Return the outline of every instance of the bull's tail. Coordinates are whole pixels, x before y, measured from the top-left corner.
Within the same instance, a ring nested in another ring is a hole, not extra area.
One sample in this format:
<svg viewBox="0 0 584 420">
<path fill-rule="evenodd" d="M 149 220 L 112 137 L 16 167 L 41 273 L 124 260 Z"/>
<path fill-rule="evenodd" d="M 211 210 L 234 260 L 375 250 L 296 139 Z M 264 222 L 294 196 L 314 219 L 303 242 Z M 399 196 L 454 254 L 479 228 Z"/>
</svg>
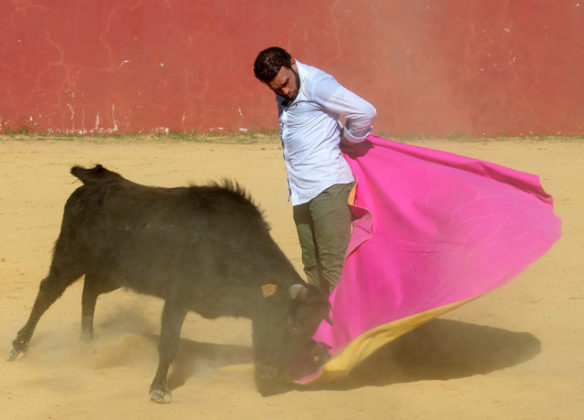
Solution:
<svg viewBox="0 0 584 420">
<path fill-rule="evenodd" d="M 97 164 L 93 169 L 87 169 L 79 166 L 75 166 L 71 168 L 71 174 L 78 178 L 85 184 L 99 181 L 120 179 L 122 177 L 120 175 L 114 172 L 110 171 L 105 168 L 100 164 Z"/>
</svg>

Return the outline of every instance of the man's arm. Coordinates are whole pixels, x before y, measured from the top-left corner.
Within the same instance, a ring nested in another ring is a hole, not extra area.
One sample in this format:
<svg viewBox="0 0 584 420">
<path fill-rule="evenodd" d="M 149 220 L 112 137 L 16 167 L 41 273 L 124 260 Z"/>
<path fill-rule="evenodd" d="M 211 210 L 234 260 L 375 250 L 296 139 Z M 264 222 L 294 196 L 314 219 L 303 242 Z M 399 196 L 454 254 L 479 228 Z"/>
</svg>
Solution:
<svg viewBox="0 0 584 420">
<path fill-rule="evenodd" d="M 318 83 L 314 93 L 316 100 L 328 111 L 338 115 L 345 119 L 345 125 L 342 131 L 342 144 L 347 145 L 363 142 L 371 132 L 371 127 L 376 115 L 376 109 L 368 102 L 342 86 L 333 77 L 327 77 Z"/>
</svg>

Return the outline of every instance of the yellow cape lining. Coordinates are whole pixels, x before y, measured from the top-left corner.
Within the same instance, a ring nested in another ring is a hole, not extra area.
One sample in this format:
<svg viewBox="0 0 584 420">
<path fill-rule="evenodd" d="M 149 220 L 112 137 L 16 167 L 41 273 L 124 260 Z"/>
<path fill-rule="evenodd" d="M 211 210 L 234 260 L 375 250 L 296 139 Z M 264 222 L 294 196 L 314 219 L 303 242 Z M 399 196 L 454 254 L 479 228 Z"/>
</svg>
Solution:
<svg viewBox="0 0 584 420">
<path fill-rule="evenodd" d="M 323 366 L 320 374 L 313 379 L 304 383 L 313 383 L 330 381 L 346 376 L 360 363 L 380 348 L 399 337 L 433 319 L 443 314 L 453 310 L 477 298 L 477 297 L 472 298 L 436 308 L 382 325 L 366 332 L 355 339 L 345 348 L 331 359 Z"/>
</svg>

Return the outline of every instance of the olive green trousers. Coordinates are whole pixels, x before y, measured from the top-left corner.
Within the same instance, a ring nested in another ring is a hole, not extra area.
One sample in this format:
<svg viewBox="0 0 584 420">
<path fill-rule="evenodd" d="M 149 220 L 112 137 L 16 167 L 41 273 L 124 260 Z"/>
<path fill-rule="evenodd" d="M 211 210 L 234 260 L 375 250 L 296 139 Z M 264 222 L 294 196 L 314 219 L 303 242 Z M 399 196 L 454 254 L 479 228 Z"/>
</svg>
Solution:
<svg viewBox="0 0 584 420">
<path fill-rule="evenodd" d="M 297 230 L 302 253 L 302 261 L 308 282 L 329 292 L 334 288 L 340 279 L 346 251 L 351 234 L 351 214 L 348 203 L 348 198 L 354 183 L 347 184 L 336 184 L 326 189 L 309 202 L 293 207 L 293 215 Z"/>
</svg>

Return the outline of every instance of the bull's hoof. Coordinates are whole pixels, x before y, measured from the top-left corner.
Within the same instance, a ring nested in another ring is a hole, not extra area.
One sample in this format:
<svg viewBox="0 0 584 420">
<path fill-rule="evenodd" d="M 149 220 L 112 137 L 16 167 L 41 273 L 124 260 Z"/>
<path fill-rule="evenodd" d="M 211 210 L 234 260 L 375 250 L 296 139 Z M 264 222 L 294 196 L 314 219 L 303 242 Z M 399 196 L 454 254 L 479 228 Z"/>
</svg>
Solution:
<svg viewBox="0 0 584 420">
<path fill-rule="evenodd" d="M 256 369 L 254 376 L 256 388 L 259 393 L 264 397 L 267 397 L 280 394 L 287 392 L 291 390 L 290 384 L 286 382 L 281 379 L 275 378 L 266 378 L 259 374 Z"/>
<path fill-rule="evenodd" d="M 268 397 L 277 395 L 282 394 L 288 392 L 292 390 L 291 384 L 280 381 L 269 381 L 267 382 L 256 382 L 256 388 L 262 397 Z"/>
<path fill-rule="evenodd" d="M 9 352 L 8 357 L 9 362 L 10 361 L 14 361 L 22 357 L 23 353 L 22 352 L 17 350 L 16 350 L 13 346 Z"/>
<path fill-rule="evenodd" d="M 171 393 L 160 390 L 155 389 L 150 391 L 150 397 L 151 401 L 162 404 L 166 404 L 171 402 Z"/>
</svg>

